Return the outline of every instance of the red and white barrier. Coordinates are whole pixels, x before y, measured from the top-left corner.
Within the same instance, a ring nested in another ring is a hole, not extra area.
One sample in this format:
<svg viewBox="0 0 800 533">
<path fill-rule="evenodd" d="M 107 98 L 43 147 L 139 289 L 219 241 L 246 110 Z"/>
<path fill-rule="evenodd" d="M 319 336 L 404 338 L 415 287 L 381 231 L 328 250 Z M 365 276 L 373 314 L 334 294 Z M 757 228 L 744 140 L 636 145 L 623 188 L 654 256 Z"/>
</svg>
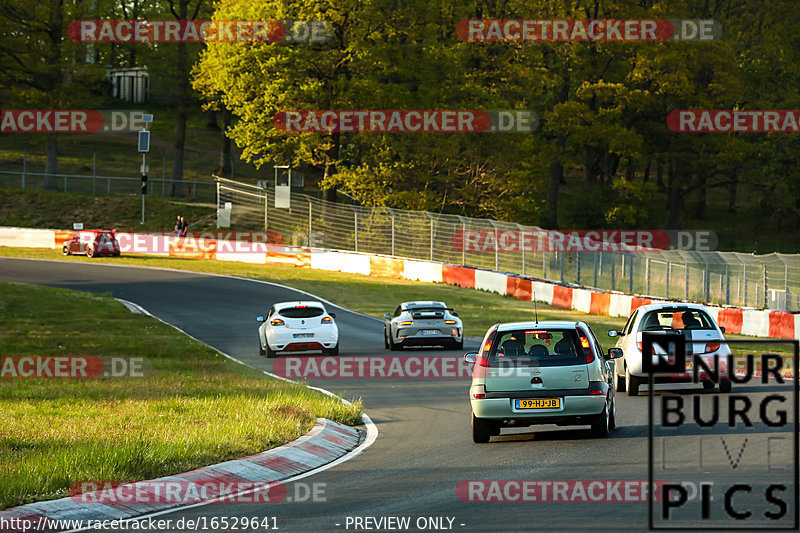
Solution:
<svg viewBox="0 0 800 533">
<path fill-rule="evenodd" d="M 289 247 L 280 245 L 207 239 L 183 239 L 168 235 L 155 235 L 119 233 L 117 237 L 120 242 L 123 254 L 140 254 L 213 259 L 261 264 L 284 264 L 307 268 L 446 284 L 489 291 L 527 301 L 534 300 L 562 308 L 577 310 L 586 313 L 626 317 L 637 307 L 650 303 L 653 299 L 614 292 L 610 292 L 567 286 L 545 280 L 429 261 L 405 259 L 373 254 Z M 712 315 L 727 333 L 776 338 L 800 338 L 800 314 L 776 311 L 713 306 L 706 306 Z M 71 231 L 0 227 L 0 246 L 58 248 L 75 233 Z"/>
</svg>

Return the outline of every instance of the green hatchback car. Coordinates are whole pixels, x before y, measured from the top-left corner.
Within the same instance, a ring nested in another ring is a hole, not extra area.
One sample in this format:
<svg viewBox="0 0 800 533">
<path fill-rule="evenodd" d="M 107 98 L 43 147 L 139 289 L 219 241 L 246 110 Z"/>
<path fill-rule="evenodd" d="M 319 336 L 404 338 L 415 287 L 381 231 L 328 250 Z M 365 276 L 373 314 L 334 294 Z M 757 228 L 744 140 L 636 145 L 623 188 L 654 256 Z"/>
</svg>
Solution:
<svg viewBox="0 0 800 533">
<path fill-rule="evenodd" d="M 612 383 L 614 371 L 614 360 L 623 356 L 623 351 L 615 347 L 604 353 L 592 330 L 586 323 L 578 321 L 543 321 L 497 324 L 491 327 L 485 335 L 479 352 L 465 354 L 465 363 L 473 365 L 473 377 L 470 392 L 473 442 L 487 443 L 491 436 L 498 436 L 502 427 L 525 427 L 537 424 L 575 425 L 590 425 L 596 436 L 607 436 L 615 425 L 615 392 Z"/>
</svg>

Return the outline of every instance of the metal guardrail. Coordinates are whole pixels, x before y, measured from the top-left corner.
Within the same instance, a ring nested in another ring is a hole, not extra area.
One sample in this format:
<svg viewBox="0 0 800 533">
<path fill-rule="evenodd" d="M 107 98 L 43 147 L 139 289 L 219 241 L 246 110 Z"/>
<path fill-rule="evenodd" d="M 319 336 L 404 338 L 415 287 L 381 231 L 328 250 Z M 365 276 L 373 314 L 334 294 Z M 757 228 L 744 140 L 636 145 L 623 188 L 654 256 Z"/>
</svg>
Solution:
<svg viewBox="0 0 800 533">
<path fill-rule="evenodd" d="M 231 222 L 236 228 L 279 231 L 289 244 L 390 255 L 414 259 L 423 259 L 557 280 L 567 283 L 658 297 L 665 297 L 716 304 L 773 308 L 794 311 L 800 307 L 800 255 L 778 253 L 763 255 L 737 253 L 665 250 L 644 252 L 587 252 L 529 251 L 505 252 L 498 249 L 490 253 L 470 252 L 455 244 L 461 231 L 482 230 L 498 233 L 507 230 L 542 232 L 541 228 L 506 222 L 452 215 L 376 207 L 372 208 L 328 202 L 295 192 L 291 193 L 291 209 L 275 208 L 275 191 L 214 176 L 216 181 L 218 209 L 227 201 L 232 203 Z"/>
<path fill-rule="evenodd" d="M 140 177 L 134 177 L 64 174 L 52 174 L 24 171 L 0 171 L 0 187 L 4 188 L 25 190 L 29 189 L 42 190 L 46 176 L 55 177 L 59 190 L 66 192 L 75 192 L 98 195 L 118 195 L 141 194 L 141 184 Z M 185 197 L 190 199 L 211 202 L 215 201 L 215 182 L 182 180 Z M 170 190 L 170 179 L 149 177 L 148 182 L 148 196 L 155 196 L 168 197 Z"/>
</svg>

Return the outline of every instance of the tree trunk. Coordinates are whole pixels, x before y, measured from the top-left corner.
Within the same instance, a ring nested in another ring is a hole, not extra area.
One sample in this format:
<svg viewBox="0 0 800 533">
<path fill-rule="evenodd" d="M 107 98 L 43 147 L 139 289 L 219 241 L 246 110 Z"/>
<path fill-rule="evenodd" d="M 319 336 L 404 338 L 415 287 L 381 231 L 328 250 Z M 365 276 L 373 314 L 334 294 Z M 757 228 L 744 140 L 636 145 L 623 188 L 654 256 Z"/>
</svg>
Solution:
<svg viewBox="0 0 800 533">
<path fill-rule="evenodd" d="M 223 124 L 222 129 L 222 149 L 220 155 L 220 160 L 219 171 L 222 176 L 229 177 L 231 174 L 231 140 L 227 135 L 227 131 L 231 123 L 231 111 L 224 107 L 221 113 L 222 113 Z"/>
<path fill-rule="evenodd" d="M 660 191 L 665 191 L 665 185 L 663 179 L 663 155 L 658 155 L 656 161 L 657 161 L 656 166 L 656 185 Z"/>
<path fill-rule="evenodd" d="M 547 193 L 547 202 L 543 224 L 547 229 L 558 229 L 558 201 L 561 184 L 564 176 L 563 172 L 562 153 L 566 140 L 564 136 L 560 135 L 556 141 L 557 148 L 555 158 L 549 167 L 549 171 Z"/>
<path fill-rule="evenodd" d="M 737 207 L 737 195 L 738 175 L 735 169 L 731 174 L 731 182 L 728 191 L 728 213 L 736 213 Z"/>
<path fill-rule="evenodd" d="M 585 179 L 586 183 L 591 186 L 597 183 L 597 165 L 599 160 L 598 155 L 598 150 L 592 146 L 584 146 Z"/>
<path fill-rule="evenodd" d="M 341 139 L 340 132 L 336 131 L 331 135 L 331 141 L 332 143 L 327 156 L 324 171 L 323 180 L 337 172 L 336 162 L 339 156 Z M 334 202 L 336 201 L 336 188 L 330 188 L 323 191 L 323 200 Z"/>
<path fill-rule="evenodd" d="M 207 122 L 205 127 L 214 131 L 219 131 L 220 129 L 217 118 L 217 111 L 213 109 L 209 109 L 206 114 L 206 118 Z"/>
<path fill-rule="evenodd" d="M 698 178 L 700 181 L 700 186 L 698 190 L 698 202 L 695 208 L 695 218 L 702 220 L 706 218 L 707 190 L 707 176 L 703 173 Z"/>
<path fill-rule="evenodd" d="M 58 133 L 52 132 L 47 135 L 47 144 L 46 161 L 44 182 L 43 189 L 55 191 L 59 190 L 57 181 L 58 165 Z"/>
<path fill-rule="evenodd" d="M 643 173 L 643 183 L 648 183 L 649 181 L 651 168 L 652 160 L 648 157 L 647 163 Z"/>
<path fill-rule="evenodd" d="M 183 163 L 187 117 L 187 103 L 189 95 L 186 42 L 178 42 L 177 47 L 177 69 L 178 81 L 176 133 L 175 137 L 173 165 L 172 169 L 170 195 L 174 197 L 184 197 L 182 185 L 183 177 Z M 181 1 L 181 15 L 185 20 L 186 12 L 186 1 Z"/>
<path fill-rule="evenodd" d="M 674 156 L 669 156 L 669 165 L 667 179 L 667 229 L 679 229 L 680 215 L 683 205 L 683 189 L 680 184 L 685 177 L 683 174 L 682 169 L 678 169 L 675 160 Z"/>
</svg>

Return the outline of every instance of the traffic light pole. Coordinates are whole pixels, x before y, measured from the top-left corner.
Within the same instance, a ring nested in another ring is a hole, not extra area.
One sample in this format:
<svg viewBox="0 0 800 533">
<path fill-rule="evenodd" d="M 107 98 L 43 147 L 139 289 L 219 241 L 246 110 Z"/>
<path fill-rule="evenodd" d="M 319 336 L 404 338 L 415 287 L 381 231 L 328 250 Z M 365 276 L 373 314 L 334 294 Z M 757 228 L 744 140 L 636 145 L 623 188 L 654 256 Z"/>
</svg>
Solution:
<svg viewBox="0 0 800 533">
<path fill-rule="evenodd" d="M 147 177 L 148 168 L 146 164 L 146 154 L 149 150 L 150 144 L 150 133 L 148 129 L 149 124 L 153 121 L 153 114 L 143 113 L 142 120 L 144 123 L 144 128 L 139 132 L 138 143 L 138 151 L 142 153 L 141 180 L 142 213 L 141 224 L 144 224 L 145 218 L 145 197 L 147 193 L 147 187 L 148 175 Z"/>
<path fill-rule="evenodd" d="M 145 199 L 147 191 L 147 180 L 148 178 L 145 172 L 146 166 L 146 155 L 143 151 L 142 156 L 142 169 L 141 188 L 142 210 L 142 215 L 141 224 L 144 224 L 145 218 Z"/>
</svg>

